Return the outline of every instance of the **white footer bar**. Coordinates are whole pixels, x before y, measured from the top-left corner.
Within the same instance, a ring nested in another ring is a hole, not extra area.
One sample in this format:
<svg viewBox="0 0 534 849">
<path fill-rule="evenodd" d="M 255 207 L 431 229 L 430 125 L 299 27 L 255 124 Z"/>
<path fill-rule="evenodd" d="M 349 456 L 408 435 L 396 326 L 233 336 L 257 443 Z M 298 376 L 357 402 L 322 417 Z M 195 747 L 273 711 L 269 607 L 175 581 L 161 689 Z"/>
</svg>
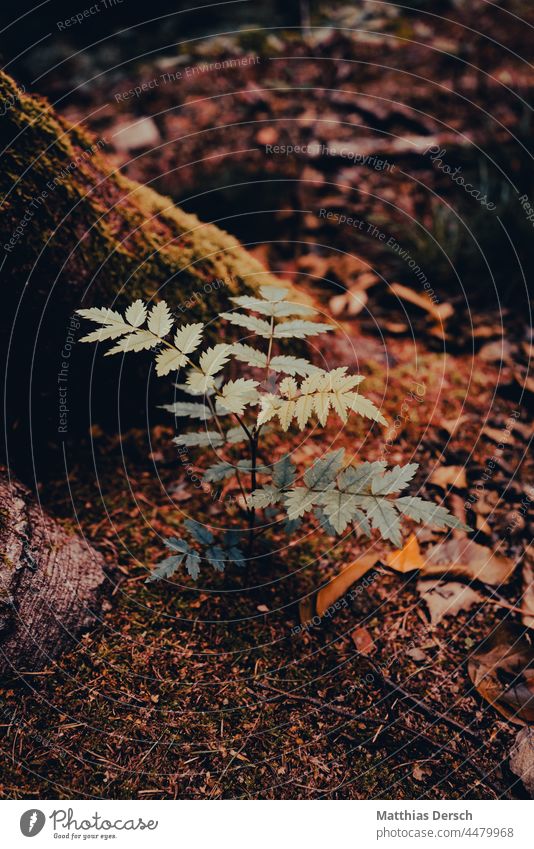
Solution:
<svg viewBox="0 0 534 849">
<path fill-rule="evenodd" d="M 447 849 L 451 847 L 530 849 L 534 846 L 534 803 L 527 801 L 452 801 L 448 802 L 390 801 L 172 801 L 70 800 L 16 801 L 1 801 L 1 842 L 5 847 L 80 845 L 158 848 L 170 847 L 228 849 L 284 849 L 288 847 L 342 847 L 346 849 L 367 849 L 371 846 L 402 849 Z"/>
</svg>

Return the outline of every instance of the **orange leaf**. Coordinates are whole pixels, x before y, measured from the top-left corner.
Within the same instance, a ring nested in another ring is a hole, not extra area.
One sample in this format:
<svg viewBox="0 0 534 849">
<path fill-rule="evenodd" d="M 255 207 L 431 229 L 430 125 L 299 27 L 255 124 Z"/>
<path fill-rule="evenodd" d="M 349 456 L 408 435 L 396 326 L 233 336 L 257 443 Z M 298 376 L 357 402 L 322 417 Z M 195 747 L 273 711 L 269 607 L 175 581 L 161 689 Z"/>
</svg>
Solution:
<svg viewBox="0 0 534 849">
<path fill-rule="evenodd" d="M 423 569 L 425 562 L 421 554 L 418 541 L 415 534 L 411 534 L 407 542 L 403 548 L 392 552 L 388 556 L 387 561 L 387 565 L 391 568 L 401 573 L 404 573 L 418 569 Z"/>
</svg>

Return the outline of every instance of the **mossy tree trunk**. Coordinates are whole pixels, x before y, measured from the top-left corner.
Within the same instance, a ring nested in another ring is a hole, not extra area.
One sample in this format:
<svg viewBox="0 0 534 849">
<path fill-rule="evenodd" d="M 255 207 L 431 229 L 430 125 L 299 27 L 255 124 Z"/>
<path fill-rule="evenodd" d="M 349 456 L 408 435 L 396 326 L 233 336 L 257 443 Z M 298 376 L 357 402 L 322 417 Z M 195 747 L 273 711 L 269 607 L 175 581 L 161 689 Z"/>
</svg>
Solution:
<svg viewBox="0 0 534 849">
<path fill-rule="evenodd" d="M 62 442 L 66 433 L 60 429 L 58 383 L 62 370 L 68 373 L 70 403 L 68 433 L 75 438 L 87 427 L 87 404 L 90 369 L 94 353 L 74 344 L 80 333 L 71 319 L 75 309 L 95 304 L 119 307 L 135 298 L 165 298 L 185 321 L 212 320 L 231 294 L 254 289 L 260 283 L 273 282 L 273 277 L 230 236 L 212 224 L 203 224 L 151 189 L 133 182 L 116 170 L 105 154 L 105 141 L 92 136 L 79 126 L 71 126 L 42 98 L 22 91 L 12 78 L 0 72 L 2 166 L 0 170 L 0 246 L 3 287 L 2 331 L 7 331 L 7 403 L 11 433 L 21 438 L 7 440 L 16 459 L 27 457 L 27 436 L 30 425 L 35 441 L 46 434 L 47 444 Z M 106 372 L 98 372 L 95 379 L 107 388 L 93 397 L 93 416 L 97 421 L 108 420 L 116 406 L 114 392 L 120 365 L 106 360 Z M 133 383 L 134 366 L 128 370 L 123 388 L 127 401 L 122 410 L 122 427 L 127 426 L 144 405 L 144 393 L 139 391 L 139 370 Z M 139 366 L 148 373 L 147 362 L 141 361 Z"/>
</svg>

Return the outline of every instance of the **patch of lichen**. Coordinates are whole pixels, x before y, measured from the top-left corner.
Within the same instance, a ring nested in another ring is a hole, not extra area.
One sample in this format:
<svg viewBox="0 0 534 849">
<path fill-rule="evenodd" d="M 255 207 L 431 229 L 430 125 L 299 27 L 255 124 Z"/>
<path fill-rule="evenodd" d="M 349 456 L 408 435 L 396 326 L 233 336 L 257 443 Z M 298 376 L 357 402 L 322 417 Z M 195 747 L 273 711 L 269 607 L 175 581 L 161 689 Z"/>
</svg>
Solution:
<svg viewBox="0 0 534 849">
<path fill-rule="evenodd" d="M 121 175 L 106 156 L 104 140 L 95 138 L 80 126 L 70 126 L 43 98 L 21 92 L 13 79 L 2 72 L 0 76 L 0 99 L 13 105 L 6 112 L 0 136 L 4 150 L 0 186 L 3 213 L 0 226 L 1 242 L 7 244 L 29 209 L 31 214 L 29 223 L 9 254 L 11 273 L 19 277 L 21 284 L 32 272 L 46 290 L 53 281 L 67 279 L 77 295 L 88 285 L 86 302 L 130 301 L 134 297 L 165 297 L 172 306 L 189 302 L 192 317 L 210 319 L 230 294 L 255 288 L 259 284 L 275 280 L 234 238 L 213 225 L 202 223 L 193 215 L 187 214 L 149 187 L 139 185 Z M 212 281 L 223 281 L 210 289 Z"/>
</svg>

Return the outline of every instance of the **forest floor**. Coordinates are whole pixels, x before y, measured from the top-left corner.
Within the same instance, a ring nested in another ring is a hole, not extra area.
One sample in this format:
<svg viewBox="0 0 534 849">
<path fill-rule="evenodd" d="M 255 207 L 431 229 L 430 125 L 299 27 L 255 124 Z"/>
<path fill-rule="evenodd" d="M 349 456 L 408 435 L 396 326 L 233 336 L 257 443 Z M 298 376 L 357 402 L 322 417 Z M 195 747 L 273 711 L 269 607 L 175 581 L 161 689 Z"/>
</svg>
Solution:
<svg viewBox="0 0 534 849">
<path fill-rule="evenodd" d="M 180 470 L 166 418 L 149 428 L 109 436 L 95 424 L 91 440 L 80 444 L 67 472 L 42 483 L 40 501 L 106 555 L 112 589 L 100 626 L 84 636 L 74 650 L 43 672 L 14 680 L 0 690 L 4 765 L 0 795 L 11 798 L 496 798 L 525 792 L 506 762 L 519 727 L 483 700 L 466 668 L 473 651 L 501 622 L 521 623 L 525 583 L 532 578 L 532 521 L 521 507 L 531 496 L 534 387 L 526 369 L 533 349 L 526 315 L 513 308 L 524 295 L 520 282 L 502 290 L 476 257 L 463 255 L 462 229 L 444 225 L 445 253 L 434 253 L 416 221 L 435 233 L 444 204 L 435 204 L 425 186 L 462 206 L 466 201 L 423 152 L 434 144 L 448 149 L 450 160 L 481 176 L 463 137 L 469 127 L 470 148 L 488 140 L 502 149 L 521 128 L 522 106 L 499 99 L 487 124 L 471 117 L 492 102 L 503 73 L 512 89 L 527 87 L 520 63 L 508 56 L 505 68 L 488 40 L 479 47 L 489 78 L 459 63 L 446 72 L 439 52 L 406 48 L 404 70 L 387 71 L 388 60 L 403 64 L 385 32 L 358 43 L 361 71 L 349 65 L 355 42 L 331 35 L 314 45 L 312 57 L 296 39 L 287 60 L 284 43 L 257 44 L 271 59 L 235 71 L 233 78 L 197 72 L 176 109 L 177 83 L 161 85 L 125 102 L 103 95 L 97 84 L 63 103 L 64 114 L 110 139 L 113 155 L 126 172 L 235 234 L 277 274 L 291 280 L 338 322 L 337 341 L 328 348 L 329 365 L 347 364 L 366 375 L 366 390 L 393 425 L 393 432 L 354 424 L 317 433 L 297 453 L 303 462 L 333 442 L 368 460 L 386 455 L 389 463 L 420 462 L 415 487 L 476 528 L 475 542 L 510 559 L 516 568 L 498 585 L 447 575 L 442 586 L 452 591 L 443 606 L 424 599 L 417 572 L 401 573 L 388 565 L 388 546 L 373 542 L 378 562 L 358 591 L 317 627 L 301 627 L 298 604 L 364 553 L 367 546 L 351 534 L 338 542 L 310 533 L 280 549 L 268 565 L 164 585 L 145 585 L 147 570 L 161 555 L 160 537 L 175 533 L 185 514 L 221 516 L 224 504 L 196 491 Z M 164 58 L 114 80 L 116 93 L 185 65 Z M 386 245 L 390 236 L 416 259 L 436 288 L 433 306 L 398 251 Z M 316 143 L 330 148 L 315 156 L 271 156 L 268 146 Z M 367 166 L 346 159 L 351 144 L 378 160 Z M 444 536 L 424 530 L 416 537 L 423 553 Z M 378 46 L 384 51 L 381 69 L 368 65 Z M 455 24 L 439 38 L 461 44 Z M 49 97 L 61 96 L 59 76 L 49 81 Z M 456 265 L 459 254 L 464 262 L 459 279 L 447 287 Z M 468 607 L 460 595 L 468 584 L 477 595 Z M 284 446 L 277 434 L 270 436 L 269 453 Z M 261 190 L 265 213 L 251 217 Z M 342 214 L 364 222 L 362 228 L 339 221 Z M 139 146 L 142 132 L 152 133 L 149 150 Z M 431 79 L 443 83 L 437 107 Z M 414 32 L 436 46 L 437 33 Z M 411 300 L 403 289 L 390 290 L 396 281 L 412 290 Z M 295 91 L 312 87 L 313 98 Z M 457 104 L 469 95 L 465 113 Z"/>
</svg>

